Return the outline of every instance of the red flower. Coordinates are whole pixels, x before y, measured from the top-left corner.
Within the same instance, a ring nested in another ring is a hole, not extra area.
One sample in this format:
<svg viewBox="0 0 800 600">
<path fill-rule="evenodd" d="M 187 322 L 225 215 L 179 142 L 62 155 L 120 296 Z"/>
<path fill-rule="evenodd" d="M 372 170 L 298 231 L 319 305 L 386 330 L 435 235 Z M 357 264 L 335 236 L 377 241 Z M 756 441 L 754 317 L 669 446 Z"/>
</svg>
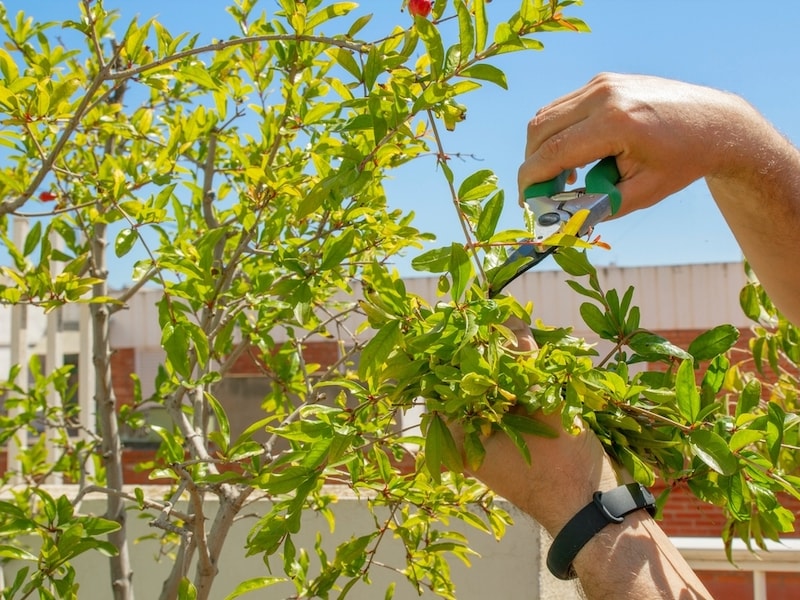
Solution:
<svg viewBox="0 0 800 600">
<path fill-rule="evenodd" d="M 408 8 L 411 15 L 414 16 L 426 17 L 430 14 L 432 6 L 431 0 L 409 0 Z"/>
<path fill-rule="evenodd" d="M 54 201 L 58 199 L 58 195 L 48 191 L 44 191 L 39 194 L 39 200 L 46 202 Z"/>
</svg>

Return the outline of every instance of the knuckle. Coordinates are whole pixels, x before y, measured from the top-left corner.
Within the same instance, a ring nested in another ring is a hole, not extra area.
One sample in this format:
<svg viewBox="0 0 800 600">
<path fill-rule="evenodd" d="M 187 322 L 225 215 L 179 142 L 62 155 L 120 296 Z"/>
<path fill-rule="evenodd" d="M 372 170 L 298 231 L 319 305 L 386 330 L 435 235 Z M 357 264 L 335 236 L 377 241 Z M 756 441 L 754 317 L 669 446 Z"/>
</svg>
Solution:
<svg viewBox="0 0 800 600">
<path fill-rule="evenodd" d="M 541 109 L 528 121 L 527 128 L 527 132 L 528 136 L 534 135 L 541 127 L 545 120 L 543 109 Z"/>
<path fill-rule="evenodd" d="M 562 135 L 556 134 L 543 141 L 538 150 L 538 154 L 542 161 L 549 162 L 557 162 L 564 150 L 564 140 Z"/>
<path fill-rule="evenodd" d="M 621 96 L 620 90 L 621 84 L 619 75 L 611 73 L 601 73 L 595 77 L 590 85 L 592 95 L 604 104 L 609 106 L 613 106 L 620 102 Z"/>
</svg>

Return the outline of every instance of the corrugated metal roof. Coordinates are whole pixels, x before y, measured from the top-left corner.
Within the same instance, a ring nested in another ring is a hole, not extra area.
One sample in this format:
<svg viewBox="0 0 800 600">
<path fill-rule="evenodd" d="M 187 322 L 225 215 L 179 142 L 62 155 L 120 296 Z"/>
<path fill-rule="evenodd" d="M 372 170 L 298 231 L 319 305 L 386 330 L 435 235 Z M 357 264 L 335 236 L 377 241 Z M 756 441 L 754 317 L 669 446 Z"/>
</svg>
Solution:
<svg viewBox="0 0 800 600">
<path fill-rule="evenodd" d="M 604 267 L 598 269 L 598 278 L 604 290 L 617 289 L 621 297 L 630 286 L 634 286 L 633 304 L 640 307 L 642 327 L 661 330 L 676 329 L 701 329 L 724 323 L 731 323 L 738 326 L 747 326 L 748 322 L 739 305 L 739 293 L 746 281 L 742 262 L 706 264 L 639 267 Z M 548 325 L 561 326 L 574 325 L 577 331 L 581 322 L 579 308 L 582 303 L 590 300 L 576 293 L 565 283 L 567 279 L 575 279 L 588 288 L 586 278 L 574 278 L 559 270 L 531 270 L 511 284 L 507 291 L 522 301 L 531 300 L 534 304 L 534 316 Z"/>
</svg>

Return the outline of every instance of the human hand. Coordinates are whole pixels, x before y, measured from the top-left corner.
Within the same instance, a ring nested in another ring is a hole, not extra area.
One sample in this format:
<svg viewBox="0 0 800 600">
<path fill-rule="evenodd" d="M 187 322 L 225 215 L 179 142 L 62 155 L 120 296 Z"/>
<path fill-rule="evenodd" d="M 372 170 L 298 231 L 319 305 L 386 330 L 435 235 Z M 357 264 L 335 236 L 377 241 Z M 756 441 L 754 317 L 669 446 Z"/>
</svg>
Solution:
<svg viewBox="0 0 800 600">
<path fill-rule="evenodd" d="M 625 472 L 618 472 L 596 436 L 576 420 L 574 427 L 578 433 L 563 431 L 560 412 L 548 415 L 538 412 L 530 416 L 543 422 L 559 433 L 555 439 L 521 433 L 530 451 L 531 463 L 527 463 L 514 442 L 503 433 L 494 433 L 484 440 L 485 455 L 482 464 L 472 474 L 537 521 L 555 538 L 564 525 L 591 501 L 595 491 L 607 491 L 631 480 Z M 652 598 L 711 598 L 707 591 L 666 535 L 644 510 L 625 516 L 625 526 L 608 527 L 588 541 L 572 562 L 587 598 L 600 600 L 609 597 Z M 529 327 L 524 321 L 514 318 L 504 323 L 516 336 L 515 350 L 536 350 L 536 345 Z M 460 440 L 460 427 L 452 426 L 455 439 Z M 524 408 L 516 407 L 517 413 L 524 414 Z"/>
<path fill-rule="evenodd" d="M 513 411 L 544 423 L 559 435 L 555 438 L 526 434 L 521 434 L 529 448 L 531 459 L 530 466 L 508 435 L 497 432 L 483 440 L 485 455 L 481 466 L 470 473 L 494 491 L 508 500 L 535 519 L 553 535 L 570 519 L 591 500 L 594 492 L 610 490 L 617 486 L 619 478 L 614 466 L 596 436 L 578 421 L 574 423 L 575 434 L 563 430 L 560 412 L 546 415 L 539 411 L 531 415 L 522 407 L 514 407 Z M 516 336 L 515 350 L 523 352 L 537 349 L 529 326 L 523 320 L 513 317 L 504 323 Z M 458 444 L 463 440 L 463 432 L 457 424 L 451 424 L 451 430 Z"/>
<path fill-rule="evenodd" d="M 615 156 L 621 179 L 618 185 L 623 201 L 618 216 L 649 206 L 678 191 L 696 180 L 734 167 L 736 147 L 741 136 L 738 124 L 744 125 L 759 117 L 748 104 L 734 95 L 708 88 L 649 76 L 603 74 L 596 77 L 583 87 L 541 109 L 528 125 L 525 159 L 519 171 L 520 191 L 533 183 L 551 179 L 563 171 L 582 166 L 607 156 Z"/>
</svg>

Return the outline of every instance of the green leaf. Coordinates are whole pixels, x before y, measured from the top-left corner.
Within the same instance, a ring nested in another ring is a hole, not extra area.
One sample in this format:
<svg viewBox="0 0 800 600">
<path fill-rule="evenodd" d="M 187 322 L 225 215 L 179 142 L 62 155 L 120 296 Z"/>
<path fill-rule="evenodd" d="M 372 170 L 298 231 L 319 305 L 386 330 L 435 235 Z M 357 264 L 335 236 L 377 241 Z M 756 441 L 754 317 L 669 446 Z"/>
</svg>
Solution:
<svg viewBox="0 0 800 600">
<path fill-rule="evenodd" d="M 339 2 L 328 6 L 324 7 L 315 13 L 308 16 L 306 27 L 308 31 L 327 21 L 337 17 L 343 16 L 359 6 L 354 2 Z"/>
<path fill-rule="evenodd" d="M 488 35 L 488 22 L 485 5 L 485 0 L 475 0 L 473 9 L 475 17 L 475 36 L 476 40 L 475 45 L 476 52 L 482 52 L 485 48 Z"/>
<path fill-rule="evenodd" d="M 691 423 L 694 423 L 700 410 L 701 404 L 700 397 L 695 380 L 695 374 L 692 359 L 683 360 L 677 371 L 675 385 L 676 397 L 678 409 L 682 416 Z"/>
<path fill-rule="evenodd" d="M 438 78 L 442 74 L 445 55 L 443 42 L 437 26 L 427 19 L 422 17 L 415 17 L 415 25 L 430 57 L 430 63 L 431 73 L 434 78 Z"/>
<path fill-rule="evenodd" d="M 556 438 L 559 434 L 556 430 L 541 421 L 529 416 L 506 412 L 501 419 L 507 427 L 522 433 L 540 436 L 550 438 Z"/>
<path fill-rule="evenodd" d="M 781 446 L 783 442 L 784 428 L 785 419 L 786 415 L 782 408 L 776 402 L 770 402 L 768 406 L 766 436 L 768 452 L 772 463 L 775 467 L 779 467 L 779 461 Z"/>
<path fill-rule="evenodd" d="M 460 202 L 464 202 L 483 199 L 497 188 L 497 177 L 491 170 L 480 170 L 466 177 L 459 187 L 457 196 Z"/>
<path fill-rule="evenodd" d="M 354 38 L 359 31 L 365 26 L 369 23 L 373 16 L 372 14 L 367 14 L 361 16 L 356 19 L 348 30 L 346 37 L 349 38 Z"/>
<path fill-rule="evenodd" d="M 472 21 L 472 17 L 465 1 L 463 0 L 456 0 L 455 5 L 457 13 L 459 28 L 459 42 L 461 50 L 461 56 L 465 59 L 470 56 L 475 46 L 475 30 Z"/>
<path fill-rule="evenodd" d="M 704 391 L 708 390 L 712 396 L 717 394 L 721 389 L 731 363 L 725 355 L 718 355 L 711 360 L 703 378 L 702 386 Z"/>
<path fill-rule="evenodd" d="M 34 494 L 39 497 L 42 503 L 42 510 L 50 524 L 52 525 L 56 524 L 58 513 L 57 505 L 54 499 L 46 490 L 39 488 L 33 490 Z"/>
<path fill-rule="evenodd" d="M 745 497 L 745 490 L 746 486 L 743 480 L 743 473 L 734 473 L 729 477 L 720 477 L 719 486 L 724 493 L 728 503 L 727 508 L 738 520 L 746 520 L 751 516 L 749 505 Z"/>
<path fill-rule="evenodd" d="M 694 455 L 715 471 L 723 475 L 730 476 L 737 472 L 739 464 L 728 445 L 722 437 L 710 430 L 706 429 L 698 429 L 693 431 L 689 435 L 690 447 Z"/>
<path fill-rule="evenodd" d="M 0 545 L 0 557 L 17 560 L 37 561 L 38 557 L 24 550 L 24 549 L 8 545 Z"/>
<path fill-rule="evenodd" d="M 461 50 L 459 45 L 454 45 L 449 47 L 445 55 L 444 72 L 444 77 L 450 77 L 462 63 L 461 54 Z"/>
<path fill-rule="evenodd" d="M 103 535 L 110 532 L 117 531 L 121 528 L 121 524 L 116 521 L 99 517 L 89 516 L 91 517 L 80 517 L 80 520 L 84 528 L 87 535 L 94 536 Z"/>
<path fill-rule="evenodd" d="M 338 566 L 346 567 L 352 565 L 357 561 L 366 559 L 366 549 L 369 544 L 379 533 L 374 531 L 373 533 L 351 539 L 339 545 L 336 549 L 336 555 L 334 563 Z"/>
<path fill-rule="evenodd" d="M 24 257 L 29 255 L 37 248 L 42 236 L 42 222 L 36 221 L 26 236 L 24 244 L 23 253 Z"/>
<path fill-rule="evenodd" d="M 739 396 L 734 415 L 737 419 L 740 415 L 752 413 L 757 407 L 760 401 L 761 395 L 761 382 L 756 379 L 752 379 L 746 383 Z"/>
<path fill-rule="evenodd" d="M 356 231 L 354 228 L 348 228 L 339 236 L 331 236 L 326 239 L 322 247 L 322 259 L 320 267 L 323 270 L 331 269 L 337 266 L 351 253 L 355 239 Z"/>
<path fill-rule="evenodd" d="M 179 585 L 178 596 L 182 600 L 196 600 L 197 596 L 197 590 L 193 583 L 187 578 L 183 577 L 181 580 Z"/>
<path fill-rule="evenodd" d="M 747 446 L 757 442 L 763 439 L 765 435 L 764 432 L 751 429 L 739 429 L 732 435 L 728 444 L 731 451 L 736 452 Z"/>
<path fill-rule="evenodd" d="M 596 274 L 596 270 L 590 263 L 584 251 L 580 251 L 570 248 L 563 248 L 553 255 L 556 262 L 567 274 L 577 277 Z"/>
<path fill-rule="evenodd" d="M 234 590 L 232 593 L 226 596 L 225 600 L 233 600 L 244 594 L 271 586 L 288 580 L 284 578 L 276 577 L 258 577 L 241 582 Z"/>
<path fill-rule="evenodd" d="M 136 242 L 138 237 L 136 232 L 130 228 L 123 228 L 118 234 L 115 239 L 115 243 L 114 247 L 116 256 L 120 258 L 124 256 L 132 249 Z"/>
<path fill-rule="evenodd" d="M 183 462 L 185 455 L 184 450 L 180 436 L 173 433 L 160 426 L 150 425 L 150 429 L 161 438 L 162 443 L 159 449 L 159 453 L 164 455 L 170 464 Z"/>
<path fill-rule="evenodd" d="M 205 397 L 213 411 L 217 422 L 217 428 L 219 435 L 217 440 L 221 446 L 220 451 L 225 454 L 230 444 L 230 424 L 225 409 L 213 394 L 206 392 Z"/>
<path fill-rule="evenodd" d="M 358 81 L 362 80 L 362 75 L 360 67 L 354 58 L 352 51 L 336 47 L 330 47 L 325 52 L 336 61 L 336 63 L 351 75 Z"/>
<path fill-rule="evenodd" d="M 307 486 L 308 483 L 316 479 L 316 475 L 313 470 L 299 466 L 291 466 L 279 472 L 273 472 L 266 475 L 260 483 L 261 488 L 272 494 L 288 494 L 294 492 Z"/>
<path fill-rule="evenodd" d="M 759 296 L 755 284 L 749 283 L 744 286 L 740 292 L 739 299 L 740 305 L 745 315 L 750 319 L 758 323 L 763 312 L 759 300 Z"/>
<path fill-rule="evenodd" d="M 697 360 L 709 360 L 728 351 L 736 342 L 739 336 L 739 332 L 737 328 L 729 324 L 724 324 L 713 328 L 699 335 L 692 341 L 687 350 Z"/>
<path fill-rule="evenodd" d="M 455 302 L 460 300 L 469 282 L 472 272 L 472 268 L 469 255 L 462 245 L 454 242 L 451 246 L 450 264 L 448 269 L 452 280 L 451 296 Z"/>
<path fill-rule="evenodd" d="M 464 453 L 467 465 L 473 470 L 477 470 L 483 462 L 486 452 L 482 442 L 478 433 L 473 431 L 466 434 L 464 438 Z"/>
<path fill-rule="evenodd" d="M 593 303 L 586 302 L 581 304 L 579 311 L 582 318 L 588 327 L 603 338 L 608 339 L 614 337 L 615 333 L 613 326 L 608 320 L 605 314 Z"/>
<path fill-rule="evenodd" d="M 384 70 L 379 50 L 377 46 L 372 46 L 368 54 L 366 63 L 363 72 L 363 77 L 364 85 L 367 90 L 371 90 L 375 84 L 378 77 Z"/>
<path fill-rule="evenodd" d="M 476 236 L 478 241 L 483 242 L 488 240 L 493 236 L 502 213 L 504 204 L 504 194 L 501 190 L 490 198 L 483 207 L 476 227 Z"/>
<path fill-rule="evenodd" d="M 600 303 L 604 302 L 603 301 L 603 295 L 599 292 L 589 289 L 582 285 L 578 282 L 574 280 L 566 280 L 567 285 L 575 291 L 580 294 L 591 298 L 595 300 Z"/>
<path fill-rule="evenodd" d="M 401 340 L 400 329 L 401 322 L 394 320 L 386 323 L 376 334 L 373 338 L 369 340 L 362 350 L 360 355 L 359 366 L 359 374 L 362 379 L 366 380 L 370 380 L 381 370 L 383 365 L 391 352 L 398 346 Z"/>
<path fill-rule="evenodd" d="M 442 465 L 452 471 L 460 472 L 464 469 L 461 457 L 452 434 L 440 416 L 434 413 L 430 415 L 425 438 L 425 447 L 426 467 L 431 476 L 437 483 L 441 482 L 441 471 Z"/>
<path fill-rule="evenodd" d="M 652 485 L 655 480 L 655 475 L 652 469 L 635 453 L 631 451 L 628 447 L 622 446 L 617 449 L 617 452 L 623 465 L 637 482 L 641 483 L 646 486 Z"/>
<path fill-rule="evenodd" d="M 492 65 L 484 63 L 478 63 L 460 71 L 459 75 L 463 77 L 488 81 L 494 83 L 504 89 L 508 89 L 507 79 L 505 73 L 500 69 Z"/>
<path fill-rule="evenodd" d="M 691 355 L 681 348 L 675 345 L 659 335 L 651 333 L 638 333 L 629 340 L 628 345 L 633 350 L 647 360 L 655 360 L 666 357 L 674 357 L 682 359 L 692 359 Z"/>
<path fill-rule="evenodd" d="M 442 273 L 447 271 L 450 264 L 450 260 L 452 252 L 452 247 L 438 248 L 430 250 L 414 258 L 411 263 L 413 268 L 418 271 L 422 271 L 434 273 Z"/>
<path fill-rule="evenodd" d="M 477 373 L 468 373 L 464 375 L 459 383 L 459 389 L 465 394 L 471 396 L 483 396 L 489 390 L 497 386 L 496 382 L 487 376 Z"/>
</svg>

